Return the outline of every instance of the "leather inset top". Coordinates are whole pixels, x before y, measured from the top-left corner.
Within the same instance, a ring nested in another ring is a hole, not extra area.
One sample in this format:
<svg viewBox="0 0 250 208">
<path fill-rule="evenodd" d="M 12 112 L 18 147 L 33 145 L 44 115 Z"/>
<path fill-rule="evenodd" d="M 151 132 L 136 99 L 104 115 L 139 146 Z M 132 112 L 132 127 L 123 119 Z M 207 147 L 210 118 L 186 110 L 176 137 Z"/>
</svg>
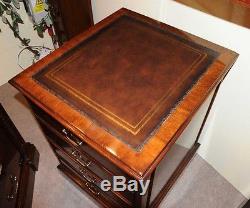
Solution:
<svg viewBox="0 0 250 208">
<path fill-rule="evenodd" d="M 137 150 L 152 136 L 162 122 L 172 110 L 198 80 L 217 56 L 216 52 L 210 49 L 205 48 L 188 40 L 173 34 L 169 31 L 161 29 L 160 25 L 152 25 L 140 20 L 124 15 L 86 40 L 82 42 L 79 46 L 64 54 L 62 59 L 57 60 L 39 72 L 33 77 L 36 81 L 79 111 L 85 114 L 97 124 L 131 147 Z"/>
</svg>

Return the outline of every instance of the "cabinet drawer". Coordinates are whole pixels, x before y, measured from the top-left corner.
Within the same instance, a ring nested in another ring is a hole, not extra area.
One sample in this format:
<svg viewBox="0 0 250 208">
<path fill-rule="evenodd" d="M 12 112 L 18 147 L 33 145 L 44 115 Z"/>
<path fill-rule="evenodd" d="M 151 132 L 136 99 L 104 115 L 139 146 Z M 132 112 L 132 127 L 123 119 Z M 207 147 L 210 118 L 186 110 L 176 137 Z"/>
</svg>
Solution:
<svg viewBox="0 0 250 208">
<path fill-rule="evenodd" d="M 71 158 L 72 164 L 74 160 L 76 163 L 77 161 L 77 168 L 76 168 L 79 172 L 79 174 L 83 174 L 85 170 L 89 170 L 99 177 L 101 180 L 106 179 L 113 183 L 113 173 L 106 168 L 99 162 L 97 161 L 86 153 L 79 150 L 75 147 L 69 143 L 68 144 L 67 139 L 63 139 L 55 135 L 56 134 L 45 125 L 41 123 L 41 128 L 42 126 L 43 130 L 48 138 L 49 142 L 54 146 L 54 148 L 58 149 L 62 152 L 69 158 Z M 119 192 L 119 194 L 126 202 L 130 201 L 130 202 L 134 200 L 134 192 L 125 191 L 123 192 Z M 59 154 L 58 152 L 55 153 Z M 60 157 L 62 157 L 61 154 Z"/>
<path fill-rule="evenodd" d="M 57 167 L 62 171 L 71 179 L 85 191 L 90 194 L 93 198 L 100 202 L 104 207 L 109 208 L 132 208 L 132 206 L 130 206 L 121 201 L 119 198 L 114 197 L 112 193 L 110 191 L 108 192 L 103 192 L 99 187 L 92 183 L 86 180 L 81 178 L 77 172 L 62 158 L 59 158 L 60 162 L 60 165 Z"/>
<path fill-rule="evenodd" d="M 129 176 L 116 166 L 113 164 L 107 159 L 101 155 L 79 138 L 72 133 L 72 132 L 67 129 L 56 120 L 49 115 L 30 101 L 31 102 L 29 102 L 37 118 L 45 125 L 49 128 L 53 130 L 57 135 L 58 136 L 65 139 L 72 145 L 82 152 L 86 153 L 103 165 L 112 175 L 123 175 L 127 178 L 131 178 Z"/>
<path fill-rule="evenodd" d="M 83 180 L 87 181 L 89 183 L 93 190 L 92 191 L 95 195 L 104 194 L 117 203 L 122 207 L 130 207 L 132 206 L 132 202 L 128 200 L 119 192 L 115 192 L 111 191 L 103 192 L 101 189 L 101 183 L 102 179 L 101 179 L 91 171 L 87 168 L 85 168 L 73 161 L 72 160 L 70 157 L 65 154 L 59 149 L 55 148 L 57 149 L 55 150 L 59 159 L 63 164 L 67 166 L 76 173 L 77 173 L 79 177 Z"/>
</svg>

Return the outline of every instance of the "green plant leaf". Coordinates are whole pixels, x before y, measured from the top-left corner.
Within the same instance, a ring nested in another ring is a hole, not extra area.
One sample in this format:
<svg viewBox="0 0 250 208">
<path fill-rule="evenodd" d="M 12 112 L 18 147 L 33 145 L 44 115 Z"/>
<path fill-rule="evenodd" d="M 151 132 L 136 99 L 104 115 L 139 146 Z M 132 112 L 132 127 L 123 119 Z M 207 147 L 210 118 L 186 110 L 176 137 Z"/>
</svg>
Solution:
<svg viewBox="0 0 250 208">
<path fill-rule="evenodd" d="M 5 7 L 8 9 L 12 9 L 13 8 L 11 4 L 10 3 L 6 3 L 4 2 Z"/>
<path fill-rule="evenodd" d="M 20 9 L 20 5 L 19 0 L 12 0 L 13 5 L 18 9 Z"/>
<path fill-rule="evenodd" d="M 2 16 L 4 12 L 5 11 L 9 9 L 5 6 L 5 5 L 0 2 L 0 16 Z"/>
<path fill-rule="evenodd" d="M 3 8 L 2 8 L 0 4 L 0 16 L 2 16 L 4 12 Z"/>
<path fill-rule="evenodd" d="M 22 19 L 21 20 L 21 16 L 17 13 L 17 11 L 13 9 L 12 11 L 11 9 L 11 17 L 13 22 L 18 22 L 16 23 L 23 24 L 24 23 Z"/>
<path fill-rule="evenodd" d="M 16 21 L 16 18 L 15 14 L 13 10 L 11 10 L 11 15 L 10 13 L 11 17 L 11 18 L 13 22 Z"/>
<path fill-rule="evenodd" d="M 6 17 L 4 16 L 2 16 L 2 21 L 4 24 L 8 24 L 8 21 Z"/>
<path fill-rule="evenodd" d="M 16 17 L 16 21 L 20 24 L 24 24 L 24 23 L 19 14 L 17 14 Z"/>
<path fill-rule="evenodd" d="M 19 28 L 18 23 L 14 21 L 12 25 L 15 32 L 14 31 L 14 35 L 16 38 L 19 33 Z"/>
<path fill-rule="evenodd" d="M 43 38 L 44 37 L 43 33 L 43 29 L 39 26 L 37 26 L 36 29 L 37 33 L 40 38 Z"/>
</svg>

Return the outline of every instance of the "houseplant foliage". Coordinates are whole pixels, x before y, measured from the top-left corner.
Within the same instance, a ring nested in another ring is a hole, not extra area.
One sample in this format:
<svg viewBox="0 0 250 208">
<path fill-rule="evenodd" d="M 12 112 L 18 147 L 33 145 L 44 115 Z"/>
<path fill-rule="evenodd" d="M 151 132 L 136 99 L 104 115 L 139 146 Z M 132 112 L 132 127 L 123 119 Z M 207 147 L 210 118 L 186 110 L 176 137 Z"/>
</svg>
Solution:
<svg viewBox="0 0 250 208">
<path fill-rule="evenodd" d="M 19 31 L 19 25 L 24 23 L 21 17 L 18 12 L 20 8 L 20 4 L 19 0 L 0 0 L 0 19 L 1 17 L 3 23 L 9 26 L 13 33 L 16 38 L 19 39 L 22 44 L 22 45 L 26 46 L 28 50 L 34 54 L 35 58 L 39 58 L 39 51 L 29 46 L 30 40 L 30 39 L 21 37 Z M 42 19 L 40 23 L 34 25 L 34 30 L 36 30 L 38 34 L 38 36 L 42 38 L 44 33 L 47 28 L 51 29 L 52 25 L 52 22 L 48 12 L 47 18 L 43 19 Z M 1 33 L 1 29 L 0 27 L 0 31 Z"/>
</svg>

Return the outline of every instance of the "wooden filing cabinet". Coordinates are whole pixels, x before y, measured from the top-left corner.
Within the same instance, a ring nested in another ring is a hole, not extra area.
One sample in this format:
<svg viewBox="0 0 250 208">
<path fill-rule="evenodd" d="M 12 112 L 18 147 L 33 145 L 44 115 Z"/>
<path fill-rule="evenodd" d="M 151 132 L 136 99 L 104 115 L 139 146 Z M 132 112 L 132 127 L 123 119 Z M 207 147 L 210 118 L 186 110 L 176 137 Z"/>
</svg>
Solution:
<svg viewBox="0 0 250 208">
<path fill-rule="evenodd" d="M 105 207 L 157 207 L 195 153 L 199 146 L 199 137 L 221 83 L 238 56 L 235 52 L 202 39 L 126 9 L 121 9 L 96 25 L 82 35 L 76 37 L 48 56 L 9 81 L 26 96 L 51 146 L 60 162 L 58 168 L 62 171 L 79 186 Z M 194 115 L 210 93 L 214 92 L 206 114 L 201 124 L 201 128 L 193 138 L 192 144 L 166 178 L 167 169 L 161 164 L 173 154 L 174 144 L 192 119 Z M 104 179 L 113 180 L 113 176 L 125 176 L 127 180 L 145 181 L 150 180 L 149 186 L 145 195 L 140 195 L 141 190 L 133 191 L 102 191 L 100 184 Z"/>
</svg>

